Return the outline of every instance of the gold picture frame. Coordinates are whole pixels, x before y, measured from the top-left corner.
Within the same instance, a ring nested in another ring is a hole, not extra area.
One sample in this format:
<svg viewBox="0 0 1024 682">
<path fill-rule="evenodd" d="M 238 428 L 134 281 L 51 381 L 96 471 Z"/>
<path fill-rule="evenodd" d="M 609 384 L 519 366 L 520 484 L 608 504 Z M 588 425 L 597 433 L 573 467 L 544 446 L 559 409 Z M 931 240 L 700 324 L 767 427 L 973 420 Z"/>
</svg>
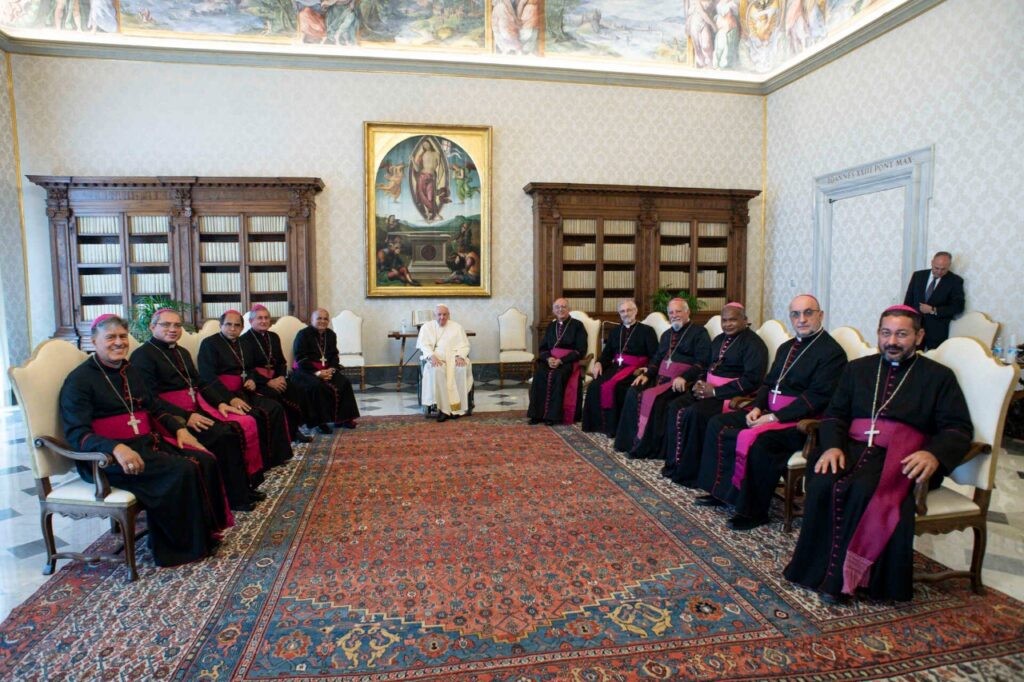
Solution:
<svg viewBox="0 0 1024 682">
<path fill-rule="evenodd" d="M 368 122 L 364 124 L 367 269 L 367 297 L 486 297 L 491 295 L 491 128 L 487 126 L 450 126 Z"/>
</svg>

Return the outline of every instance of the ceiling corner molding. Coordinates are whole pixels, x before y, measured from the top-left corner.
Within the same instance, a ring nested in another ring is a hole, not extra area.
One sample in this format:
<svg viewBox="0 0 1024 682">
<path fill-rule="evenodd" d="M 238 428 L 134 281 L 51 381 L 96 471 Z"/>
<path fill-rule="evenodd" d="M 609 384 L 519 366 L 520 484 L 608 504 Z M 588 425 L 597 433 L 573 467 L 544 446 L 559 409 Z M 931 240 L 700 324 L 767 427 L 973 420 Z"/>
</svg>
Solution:
<svg viewBox="0 0 1024 682">
<path fill-rule="evenodd" d="M 943 0 L 912 0 L 890 12 L 817 53 L 808 57 L 777 75 L 766 80 L 762 86 L 764 94 L 769 94 L 809 74 L 927 11 L 945 1 Z"/>
</svg>

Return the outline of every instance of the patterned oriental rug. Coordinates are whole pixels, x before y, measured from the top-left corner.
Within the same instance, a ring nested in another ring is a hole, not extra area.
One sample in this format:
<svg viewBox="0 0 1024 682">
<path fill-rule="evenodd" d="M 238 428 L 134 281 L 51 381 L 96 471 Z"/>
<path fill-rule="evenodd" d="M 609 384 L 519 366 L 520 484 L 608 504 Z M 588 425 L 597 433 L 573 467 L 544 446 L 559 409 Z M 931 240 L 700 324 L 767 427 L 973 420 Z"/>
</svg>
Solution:
<svg viewBox="0 0 1024 682">
<path fill-rule="evenodd" d="M 215 558 L 179 569 L 155 569 L 149 557 L 141 557 L 141 580 L 128 585 L 123 566 L 66 566 L 0 626 L 0 679 L 456 680 L 876 679 L 1021 679 L 1024 674 L 1024 605 L 991 589 L 984 598 L 972 595 L 965 580 L 919 586 L 911 604 L 860 602 L 847 606 L 824 606 L 814 593 L 789 585 L 780 575 L 796 541 L 776 524 L 747 533 L 730 533 L 720 511 L 690 506 L 694 494 L 660 478 L 655 461 L 629 461 L 575 428 L 528 427 L 520 417 L 484 414 L 442 425 L 414 417 L 363 419 L 359 429 L 316 442 L 296 461 L 274 471 L 266 487 L 273 497 L 254 513 L 244 514 Z"/>
</svg>

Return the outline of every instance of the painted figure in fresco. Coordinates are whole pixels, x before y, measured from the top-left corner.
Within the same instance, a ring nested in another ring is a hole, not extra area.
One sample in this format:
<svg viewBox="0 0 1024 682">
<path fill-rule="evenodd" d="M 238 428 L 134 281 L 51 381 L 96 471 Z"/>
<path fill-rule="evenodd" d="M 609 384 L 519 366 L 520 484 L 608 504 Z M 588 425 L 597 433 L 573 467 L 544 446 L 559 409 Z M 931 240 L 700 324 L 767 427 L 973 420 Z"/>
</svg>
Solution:
<svg viewBox="0 0 1024 682">
<path fill-rule="evenodd" d="M 441 217 L 441 209 L 445 203 L 450 203 L 450 191 L 448 187 L 449 170 L 446 159 L 437 140 L 431 136 L 424 136 L 415 147 L 410 160 L 410 183 L 415 205 L 423 217 L 429 222 L 437 220 Z"/>
<path fill-rule="evenodd" d="M 757 71 L 767 71 L 773 66 L 779 37 L 779 29 L 782 19 L 780 5 L 780 0 L 751 0 L 746 10 L 746 43 L 750 59 Z"/>
<path fill-rule="evenodd" d="M 413 278 L 405 265 L 404 259 L 401 253 L 403 240 L 402 235 L 398 234 L 391 234 L 382 248 L 377 251 L 378 276 L 388 281 L 398 281 L 413 286 L 420 286 L 420 283 Z"/>
<path fill-rule="evenodd" d="M 480 285 L 480 258 L 477 252 L 466 246 L 460 245 L 455 253 L 447 259 L 447 265 L 453 271 L 448 277 L 436 280 L 435 284 L 465 284 L 475 286 Z"/>
<path fill-rule="evenodd" d="M 325 13 L 326 33 L 323 42 L 331 40 L 337 45 L 354 45 L 356 41 L 356 33 L 358 26 L 358 19 L 355 6 L 355 0 L 321 0 L 321 10 Z"/>
<path fill-rule="evenodd" d="M 785 11 L 785 28 L 791 54 L 797 54 L 825 36 L 825 28 L 823 0 L 790 0 Z"/>
<path fill-rule="evenodd" d="M 466 165 L 461 165 L 454 162 L 451 166 L 453 182 L 455 186 L 455 192 L 459 200 L 459 204 L 464 204 L 466 200 L 472 198 L 475 194 L 479 193 L 479 187 L 472 185 L 469 175 L 469 170 Z"/>
<path fill-rule="evenodd" d="M 393 201 L 400 201 L 401 191 L 401 184 L 403 177 L 406 164 L 387 164 L 385 172 L 385 181 L 376 184 L 376 188 L 391 196 Z"/>
<path fill-rule="evenodd" d="M 324 43 L 327 37 L 327 24 L 324 16 L 312 7 L 303 7 L 298 13 L 298 22 L 299 32 L 302 37 L 302 42 L 307 43 Z"/>
<path fill-rule="evenodd" d="M 687 33 L 693 45 L 695 65 L 699 68 L 709 68 L 713 65 L 714 45 L 716 26 L 713 18 L 714 10 L 714 0 L 690 0 L 689 11 L 687 19 Z"/>
<path fill-rule="evenodd" d="M 493 0 L 492 4 L 491 21 L 495 51 L 504 54 L 519 54 L 522 50 L 519 35 L 519 21 L 513 0 Z"/>
<path fill-rule="evenodd" d="M 86 27 L 91 32 L 101 31 L 111 33 L 117 31 L 117 20 L 113 0 L 91 0 L 89 4 L 89 12 Z"/>
<path fill-rule="evenodd" d="M 64 30 L 65 26 L 65 12 L 69 7 L 69 0 L 55 0 L 53 5 L 54 9 L 54 20 L 53 27 L 57 30 Z M 82 31 L 81 9 L 79 0 L 70 0 L 70 17 L 73 21 L 75 30 Z"/>
<path fill-rule="evenodd" d="M 735 0 L 719 0 L 716 7 L 717 12 L 714 54 L 714 66 L 718 69 L 736 68 L 737 64 L 740 33 L 739 26 L 738 6 Z"/>
<path fill-rule="evenodd" d="M 533 54 L 537 52 L 540 23 L 540 11 L 537 0 L 517 0 L 517 12 L 519 23 L 519 40 L 522 54 Z"/>
</svg>

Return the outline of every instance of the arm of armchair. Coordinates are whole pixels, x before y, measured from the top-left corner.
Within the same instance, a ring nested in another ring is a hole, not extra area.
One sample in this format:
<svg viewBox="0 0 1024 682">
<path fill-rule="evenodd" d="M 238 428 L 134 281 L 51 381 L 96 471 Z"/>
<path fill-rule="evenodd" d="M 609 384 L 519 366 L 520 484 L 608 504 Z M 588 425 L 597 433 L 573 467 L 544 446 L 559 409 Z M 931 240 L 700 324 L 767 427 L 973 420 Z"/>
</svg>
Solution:
<svg viewBox="0 0 1024 682">
<path fill-rule="evenodd" d="M 746 395 L 748 396 L 735 396 L 729 400 L 729 406 L 731 410 L 736 411 L 747 407 L 753 403 L 755 399 L 753 396 Z"/>
<path fill-rule="evenodd" d="M 90 462 L 95 486 L 95 499 L 100 502 L 110 494 L 110 484 L 101 468 L 110 465 L 114 460 L 112 455 L 100 452 L 82 452 L 73 450 L 63 441 L 50 436 L 39 436 L 34 441 L 34 445 L 40 448 L 44 447 L 54 453 L 72 460 Z"/>
<path fill-rule="evenodd" d="M 915 483 L 913 495 L 915 499 L 916 513 L 922 516 L 927 515 L 928 511 L 927 504 L 927 498 L 929 490 L 929 480 Z M 991 445 L 974 441 L 960 464 L 965 463 L 980 455 L 991 453 L 992 450 Z"/>
</svg>

